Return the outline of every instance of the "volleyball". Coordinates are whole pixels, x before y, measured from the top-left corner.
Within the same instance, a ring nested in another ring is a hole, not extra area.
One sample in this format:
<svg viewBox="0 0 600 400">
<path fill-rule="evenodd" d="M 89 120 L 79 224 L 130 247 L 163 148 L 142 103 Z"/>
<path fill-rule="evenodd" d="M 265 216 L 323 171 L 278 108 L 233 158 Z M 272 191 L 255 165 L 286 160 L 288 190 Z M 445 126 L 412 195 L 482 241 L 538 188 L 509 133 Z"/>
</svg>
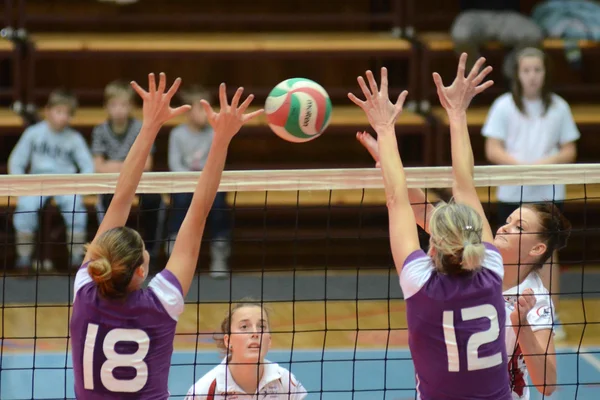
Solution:
<svg viewBox="0 0 600 400">
<path fill-rule="evenodd" d="M 266 101 L 265 112 L 269 126 L 275 134 L 287 141 L 297 143 L 310 141 L 320 136 L 328 126 L 331 117 L 332 107 L 329 95 L 322 86 L 311 80 L 303 78 L 291 78 L 280 83 L 272 89 Z"/>
</svg>

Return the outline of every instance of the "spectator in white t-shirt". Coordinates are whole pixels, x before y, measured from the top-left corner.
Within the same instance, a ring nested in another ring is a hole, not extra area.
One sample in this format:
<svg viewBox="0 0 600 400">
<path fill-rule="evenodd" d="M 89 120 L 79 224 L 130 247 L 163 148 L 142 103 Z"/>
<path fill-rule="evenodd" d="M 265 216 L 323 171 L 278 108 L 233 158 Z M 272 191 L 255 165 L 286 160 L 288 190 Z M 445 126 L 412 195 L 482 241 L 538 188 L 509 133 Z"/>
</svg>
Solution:
<svg viewBox="0 0 600 400">
<path fill-rule="evenodd" d="M 486 139 L 485 149 L 487 158 L 491 163 L 502 165 L 530 165 L 571 163 L 575 161 L 577 152 L 576 143 L 580 136 L 567 102 L 559 96 L 551 92 L 548 86 L 547 57 L 541 50 L 534 48 L 525 48 L 518 53 L 513 82 L 512 92 L 504 94 L 495 100 L 490 110 L 482 132 Z M 497 196 L 498 202 L 498 226 L 504 225 L 508 216 L 523 202 L 553 201 L 561 210 L 566 193 L 565 185 L 548 185 L 544 186 L 498 186 Z M 545 285 L 553 295 L 554 305 L 558 305 L 559 281 L 559 265 L 556 251 L 549 263 L 545 265 L 541 273 Z M 557 326 L 557 336 L 563 336 L 563 331 Z"/>
</svg>

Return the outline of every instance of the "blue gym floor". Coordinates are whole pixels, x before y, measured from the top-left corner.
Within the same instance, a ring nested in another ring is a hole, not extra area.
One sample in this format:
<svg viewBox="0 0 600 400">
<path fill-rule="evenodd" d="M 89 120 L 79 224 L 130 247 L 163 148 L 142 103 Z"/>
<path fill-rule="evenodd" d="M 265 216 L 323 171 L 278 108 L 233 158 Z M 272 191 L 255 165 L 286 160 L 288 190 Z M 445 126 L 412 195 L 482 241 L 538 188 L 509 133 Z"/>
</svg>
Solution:
<svg viewBox="0 0 600 400">
<path fill-rule="evenodd" d="M 413 369 L 408 350 L 379 351 L 375 350 L 340 351 L 298 350 L 292 353 L 292 371 L 309 392 L 308 399 L 340 400 L 344 399 L 369 400 L 379 399 L 402 400 L 415 398 Z M 73 398 L 73 382 L 70 357 L 56 353 L 39 353 L 35 355 L 35 370 L 33 353 L 23 354 L 2 354 L 0 379 L 0 398 L 4 400 Z M 587 349 L 578 355 L 573 349 L 561 349 L 558 358 L 558 383 L 562 385 L 554 395 L 545 399 L 578 400 L 596 400 L 600 398 L 600 349 Z M 220 361 L 219 355 L 212 351 L 194 354 L 190 352 L 176 352 L 173 357 L 170 375 L 170 391 L 173 399 L 181 399 L 193 383 Z M 268 358 L 289 368 L 290 352 L 271 351 Z M 543 399 L 533 388 L 531 400 Z M 196 363 L 195 374 L 192 365 Z"/>
</svg>

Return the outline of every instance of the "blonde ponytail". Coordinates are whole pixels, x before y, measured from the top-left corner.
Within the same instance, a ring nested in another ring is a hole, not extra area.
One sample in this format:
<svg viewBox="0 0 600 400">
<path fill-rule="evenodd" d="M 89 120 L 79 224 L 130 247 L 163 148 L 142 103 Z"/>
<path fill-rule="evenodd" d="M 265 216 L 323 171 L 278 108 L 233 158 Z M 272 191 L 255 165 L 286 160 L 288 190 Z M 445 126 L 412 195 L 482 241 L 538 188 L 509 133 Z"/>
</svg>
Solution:
<svg viewBox="0 0 600 400">
<path fill-rule="evenodd" d="M 436 267 L 442 272 L 452 275 L 476 270 L 481 267 L 485 254 L 485 247 L 481 240 L 483 224 L 481 217 L 473 208 L 463 204 L 451 203 L 437 206 L 430 218 L 431 247 L 435 250 L 433 260 Z"/>
</svg>

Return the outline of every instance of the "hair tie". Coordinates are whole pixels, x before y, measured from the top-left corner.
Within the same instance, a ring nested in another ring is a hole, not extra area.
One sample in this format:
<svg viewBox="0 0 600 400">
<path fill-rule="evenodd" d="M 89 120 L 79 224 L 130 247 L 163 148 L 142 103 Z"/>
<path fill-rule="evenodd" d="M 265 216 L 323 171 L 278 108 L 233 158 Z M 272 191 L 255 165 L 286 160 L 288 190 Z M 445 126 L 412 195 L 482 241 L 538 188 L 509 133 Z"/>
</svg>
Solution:
<svg viewBox="0 0 600 400">
<path fill-rule="evenodd" d="M 469 242 L 465 240 L 464 242 L 463 240 L 463 248 L 465 248 L 470 244 Z"/>
<path fill-rule="evenodd" d="M 472 225 L 466 225 L 464 229 L 467 231 L 474 231 L 474 229 Z"/>
</svg>

